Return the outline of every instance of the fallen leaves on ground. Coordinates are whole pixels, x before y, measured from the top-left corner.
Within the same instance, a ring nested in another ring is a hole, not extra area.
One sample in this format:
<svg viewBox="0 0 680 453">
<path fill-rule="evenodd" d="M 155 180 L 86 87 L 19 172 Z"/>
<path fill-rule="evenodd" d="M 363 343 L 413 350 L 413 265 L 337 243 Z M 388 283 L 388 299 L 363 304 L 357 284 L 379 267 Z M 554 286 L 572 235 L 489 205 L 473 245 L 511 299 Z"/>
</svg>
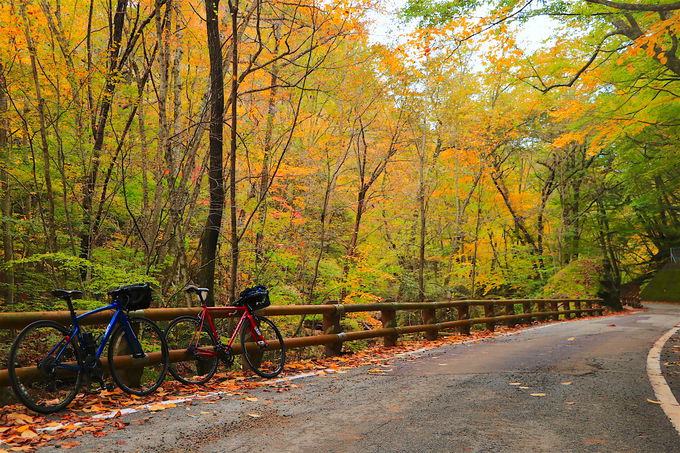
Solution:
<svg viewBox="0 0 680 453">
<path fill-rule="evenodd" d="M 470 335 L 442 335 L 439 339 L 431 341 L 402 339 L 399 345 L 391 347 L 373 346 L 351 353 L 333 357 L 286 362 L 284 373 L 275 380 L 265 381 L 243 371 L 218 372 L 206 385 L 184 385 L 176 381 L 167 381 L 154 394 L 143 397 L 126 394 L 119 389 L 104 391 L 97 395 L 79 394 L 65 411 L 47 416 L 36 414 L 19 404 L 0 407 L 0 450 L 21 451 L 31 451 L 50 442 L 59 448 L 68 449 L 80 446 L 80 442 L 66 441 L 86 434 L 101 437 L 114 430 L 124 429 L 129 425 L 147 424 L 151 417 L 140 418 L 125 422 L 119 421 L 123 410 L 159 412 L 177 405 L 166 401 L 174 400 L 204 398 L 203 404 L 215 404 L 217 399 L 224 397 L 240 398 L 256 403 L 257 398 L 249 395 L 248 391 L 260 388 L 270 392 L 285 392 L 302 387 L 289 381 L 285 377 L 306 373 L 330 376 L 339 375 L 359 366 L 370 366 L 371 374 L 384 375 L 393 371 L 393 358 L 400 356 L 404 360 L 416 360 L 420 353 L 449 344 L 468 342 L 476 343 L 485 339 L 520 330 L 523 326 L 519 325 L 513 328 L 497 326 L 496 332 L 482 331 L 474 332 Z M 246 414 L 254 418 L 259 414 Z M 212 412 L 200 411 L 201 415 Z M 517 386 L 521 383 L 509 383 Z"/>
</svg>

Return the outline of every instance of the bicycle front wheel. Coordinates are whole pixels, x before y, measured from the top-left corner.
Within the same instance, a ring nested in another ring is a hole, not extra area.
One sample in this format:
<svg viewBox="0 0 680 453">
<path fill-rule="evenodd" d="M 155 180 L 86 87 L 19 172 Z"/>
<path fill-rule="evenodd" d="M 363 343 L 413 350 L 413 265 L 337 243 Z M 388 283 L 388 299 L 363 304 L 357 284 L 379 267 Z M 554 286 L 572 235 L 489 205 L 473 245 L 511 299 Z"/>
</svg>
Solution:
<svg viewBox="0 0 680 453">
<path fill-rule="evenodd" d="M 136 317 L 128 319 L 132 332 L 141 346 L 143 354 L 134 354 L 135 339 L 129 338 L 126 329 L 120 323 L 112 335 L 108 350 L 108 359 L 111 376 L 118 387 L 127 393 L 139 396 L 148 395 L 156 390 L 162 383 L 168 368 L 168 349 L 162 331 L 155 323 L 145 318 Z"/>
<path fill-rule="evenodd" d="M 258 375 L 265 378 L 272 378 L 278 375 L 283 369 L 285 361 L 285 348 L 283 339 L 278 329 L 273 322 L 263 316 L 253 315 L 258 327 L 259 333 L 255 331 L 249 322 L 244 323 L 241 332 L 241 342 L 243 354 L 250 368 Z"/>
<path fill-rule="evenodd" d="M 201 329 L 200 321 L 197 317 L 183 316 L 172 321 L 165 331 L 165 338 L 172 355 L 184 353 L 186 360 L 170 363 L 169 368 L 171 375 L 184 384 L 204 384 L 215 374 L 218 364 L 218 357 L 216 349 L 216 341 L 213 335 L 209 330 Z"/>
<path fill-rule="evenodd" d="M 78 347 L 66 328 L 58 323 L 44 320 L 32 323 L 23 329 L 13 343 L 9 355 L 8 372 L 13 390 L 20 401 L 30 409 L 38 413 L 49 414 L 63 409 L 74 399 L 80 388 L 82 380 L 82 361 Z"/>
</svg>

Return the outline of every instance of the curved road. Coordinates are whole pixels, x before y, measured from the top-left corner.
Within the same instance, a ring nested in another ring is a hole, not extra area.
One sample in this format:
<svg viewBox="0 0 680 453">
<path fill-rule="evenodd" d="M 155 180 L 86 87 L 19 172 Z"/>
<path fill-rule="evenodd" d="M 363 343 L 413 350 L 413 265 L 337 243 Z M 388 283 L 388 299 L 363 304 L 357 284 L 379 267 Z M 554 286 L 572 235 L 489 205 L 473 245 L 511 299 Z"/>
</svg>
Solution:
<svg viewBox="0 0 680 453">
<path fill-rule="evenodd" d="M 366 366 L 340 375 L 308 378 L 298 382 L 303 386 L 284 393 L 267 392 L 265 388 L 252 392 L 258 402 L 222 398 L 212 405 L 200 400 L 152 415 L 140 413 L 125 417 L 125 421 L 140 420 L 104 438 L 81 438 L 81 451 L 246 452 L 505 452 L 680 452 L 680 438 L 659 405 L 647 401 L 656 399 L 646 373 L 646 360 L 650 347 L 660 336 L 680 321 L 680 306 L 647 304 L 648 310 L 634 314 L 546 325 L 483 342 L 447 346 L 391 361 L 384 374 L 369 373 Z"/>
</svg>

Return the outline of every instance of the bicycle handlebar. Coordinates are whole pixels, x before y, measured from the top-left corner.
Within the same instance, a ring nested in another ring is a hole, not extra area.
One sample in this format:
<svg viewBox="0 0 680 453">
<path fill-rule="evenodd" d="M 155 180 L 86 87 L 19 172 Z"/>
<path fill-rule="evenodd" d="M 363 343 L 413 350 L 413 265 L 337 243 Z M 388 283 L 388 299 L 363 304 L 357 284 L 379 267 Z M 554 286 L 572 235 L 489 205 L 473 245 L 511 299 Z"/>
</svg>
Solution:
<svg viewBox="0 0 680 453">
<path fill-rule="evenodd" d="M 199 288 L 193 285 L 189 285 L 185 287 L 185 291 L 188 293 L 204 293 L 202 292 L 208 293 L 210 289 L 206 288 Z"/>
</svg>

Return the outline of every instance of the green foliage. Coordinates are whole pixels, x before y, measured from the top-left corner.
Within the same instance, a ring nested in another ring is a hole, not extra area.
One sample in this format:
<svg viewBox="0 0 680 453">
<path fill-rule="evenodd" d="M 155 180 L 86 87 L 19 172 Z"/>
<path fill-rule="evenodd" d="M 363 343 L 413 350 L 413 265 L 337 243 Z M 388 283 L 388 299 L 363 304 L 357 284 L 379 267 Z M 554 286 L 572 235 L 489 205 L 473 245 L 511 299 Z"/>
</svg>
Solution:
<svg viewBox="0 0 680 453">
<path fill-rule="evenodd" d="M 543 297 L 550 298 L 587 298 L 596 297 L 601 289 L 599 281 L 603 272 L 603 268 L 601 260 L 596 258 L 582 258 L 571 263 L 559 271 L 549 279 L 547 283 L 543 288 Z"/>
<path fill-rule="evenodd" d="M 59 305 L 49 293 L 53 289 L 59 288 L 84 290 L 85 294 L 103 299 L 107 292 L 116 287 L 124 285 L 145 282 L 158 286 L 159 282 L 155 277 L 138 268 L 123 268 L 124 261 L 118 261 L 116 266 L 87 260 L 61 252 L 53 253 L 36 254 L 29 257 L 10 261 L 4 267 L 12 267 L 17 272 L 21 272 L 24 278 L 18 290 L 28 302 L 18 304 L 15 309 L 21 310 L 28 309 L 36 309 L 44 306 L 65 308 L 65 304 Z M 81 309 L 90 309 L 99 306 L 101 302 L 86 299 L 76 302 L 75 307 Z M 80 279 L 83 272 L 91 277 L 84 280 Z"/>
<path fill-rule="evenodd" d="M 675 302 L 680 303 L 680 264 L 669 264 L 658 272 L 642 289 L 640 296 L 641 300 L 646 301 Z"/>
<path fill-rule="evenodd" d="M 283 285 L 278 286 L 274 286 L 270 288 L 270 297 L 272 304 L 279 305 L 289 305 L 300 304 L 304 303 L 303 295 L 298 289 L 293 286 Z"/>
<path fill-rule="evenodd" d="M 443 1 L 431 0 L 409 0 L 406 4 L 398 13 L 401 20 L 418 20 L 421 26 L 429 27 L 446 24 L 459 17 L 468 17 L 481 8 L 486 7 L 508 11 L 501 18 L 506 16 L 518 21 L 524 21 L 532 17 L 544 15 L 565 15 L 573 12 L 581 7 L 572 1 L 555 0 L 538 2 L 533 5 L 527 5 L 527 2 L 518 0 L 447 0 Z"/>
</svg>

